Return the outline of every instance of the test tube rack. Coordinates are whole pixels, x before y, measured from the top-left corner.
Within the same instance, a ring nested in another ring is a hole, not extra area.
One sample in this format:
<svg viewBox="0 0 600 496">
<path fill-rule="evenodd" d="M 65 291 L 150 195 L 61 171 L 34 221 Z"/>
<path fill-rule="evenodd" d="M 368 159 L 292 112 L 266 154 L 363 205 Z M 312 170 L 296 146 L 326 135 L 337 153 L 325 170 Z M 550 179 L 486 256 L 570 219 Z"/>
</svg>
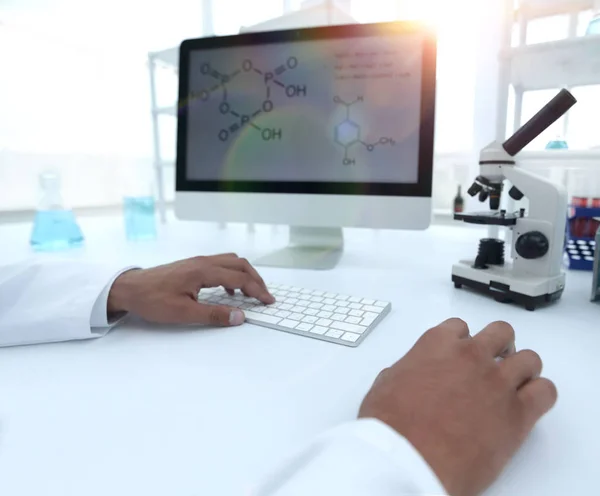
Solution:
<svg viewBox="0 0 600 496">
<path fill-rule="evenodd" d="M 592 271 L 594 268 L 594 261 L 599 249 L 594 236 L 596 231 L 591 227 L 599 225 L 600 215 L 600 208 L 572 207 L 568 218 L 565 248 L 565 261 L 569 269 L 576 270 Z"/>
<path fill-rule="evenodd" d="M 595 255 L 595 259 L 593 273 L 592 297 L 592 301 L 600 302 L 600 248 L 597 248 Z M 598 229 L 595 240 L 596 242 L 596 248 L 600 243 L 600 229 Z"/>
</svg>

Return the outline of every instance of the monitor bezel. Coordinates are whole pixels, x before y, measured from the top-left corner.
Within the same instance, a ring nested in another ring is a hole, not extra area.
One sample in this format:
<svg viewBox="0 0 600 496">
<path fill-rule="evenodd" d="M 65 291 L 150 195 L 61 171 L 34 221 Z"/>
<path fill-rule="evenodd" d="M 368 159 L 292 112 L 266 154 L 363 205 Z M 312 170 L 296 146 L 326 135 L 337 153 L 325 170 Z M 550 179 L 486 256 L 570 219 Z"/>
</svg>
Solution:
<svg viewBox="0 0 600 496">
<path fill-rule="evenodd" d="M 254 32 L 225 36 L 184 40 L 181 44 L 179 54 L 179 90 L 177 114 L 176 192 L 284 193 L 297 194 L 431 197 L 432 187 L 435 116 L 437 37 L 431 27 L 419 22 L 403 21 L 399 22 L 342 25 L 262 32 Z M 265 181 L 199 180 L 187 179 L 187 99 L 189 92 L 190 72 L 190 55 L 192 51 L 238 46 L 359 37 L 382 35 L 404 35 L 413 33 L 423 34 L 422 55 L 421 118 L 419 149 L 418 179 L 416 183 L 299 182 Z"/>
</svg>

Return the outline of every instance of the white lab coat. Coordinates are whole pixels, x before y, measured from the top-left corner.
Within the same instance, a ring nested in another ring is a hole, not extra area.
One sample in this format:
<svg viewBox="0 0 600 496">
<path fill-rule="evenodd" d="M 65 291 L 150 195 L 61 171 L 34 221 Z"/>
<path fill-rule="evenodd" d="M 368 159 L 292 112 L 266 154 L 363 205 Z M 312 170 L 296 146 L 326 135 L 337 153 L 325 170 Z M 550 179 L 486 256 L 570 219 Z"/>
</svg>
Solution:
<svg viewBox="0 0 600 496">
<path fill-rule="evenodd" d="M 444 495 L 444 490 L 429 467 L 410 443 L 385 424 L 373 419 L 355 421 L 339 427 L 319 437 L 284 462 L 256 486 L 252 496 L 389 496 Z M 0 346 L 5 346 L 97 338 L 105 335 L 116 322 L 108 322 L 106 309 L 109 290 L 114 280 L 126 269 L 87 264 L 69 261 L 32 262 L 0 267 Z"/>
</svg>

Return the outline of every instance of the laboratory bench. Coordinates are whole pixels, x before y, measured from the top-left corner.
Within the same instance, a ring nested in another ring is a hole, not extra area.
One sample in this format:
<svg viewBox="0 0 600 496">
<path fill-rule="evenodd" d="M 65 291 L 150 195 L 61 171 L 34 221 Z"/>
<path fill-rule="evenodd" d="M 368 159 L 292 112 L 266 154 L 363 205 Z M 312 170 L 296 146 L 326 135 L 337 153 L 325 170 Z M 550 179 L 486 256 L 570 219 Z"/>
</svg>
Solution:
<svg viewBox="0 0 600 496">
<path fill-rule="evenodd" d="M 254 483 L 285 456 L 324 430 L 355 418 L 359 404 L 379 371 L 401 357 L 425 330 L 452 316 L 466 319 L 473 334 L 493 320 L 507 320 L 515 327 L 517 349 L 533 348 L 544 358 L 544 374 L 555 381 L 560 395 L 556 407 L 544 417 L 487 495 L 540 496 L 598 493 L 597 452 L 600 441 L 600 362 L 595 355 L 600 345 L 600 306 L 590 302 L 591 273 L 570 271 L 561 301 L 530 313 L 520 306 L 503 304 L 465 289 L 455 289 L 451 281 L 451 265 L 460 259 L 473 257 L 484 231 L 480 226 L 433 226 L 424 232 L 345 230 L 345 252 L 337 269 L 327 272 L 275 269 L 261 269 L 265 280 L 392 301 L 392 311 L 357 349 L 249 325 L 227 329 L 149 325 L 132 319 L 99 340 L 0 349 L 0 495 L 101 496 L 191 496 L 248 494 Z M 185 257 L 233 251 L 252 260 L 256 256 L 286 245 L 288 232 L 284 227 L 167 222 L 154 242 L 127 243 L 121 218 L 81 219 L 86 247 L 58 256 L 99 261 L 117 266 L 159 264 Z M 5 263 L 29 257 L 29 224 L 0 225 L 0 255 Z"/>
</svg>

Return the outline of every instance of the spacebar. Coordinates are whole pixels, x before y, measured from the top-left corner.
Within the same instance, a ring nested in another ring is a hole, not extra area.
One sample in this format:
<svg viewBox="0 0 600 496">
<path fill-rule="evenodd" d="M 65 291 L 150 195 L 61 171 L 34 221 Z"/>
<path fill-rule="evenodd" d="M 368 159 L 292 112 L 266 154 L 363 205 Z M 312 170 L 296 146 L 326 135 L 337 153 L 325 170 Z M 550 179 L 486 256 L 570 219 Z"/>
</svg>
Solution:
<svg viewBox="0 0 600 496">
<path fill-rule="evenodd" d="M 244 311 L 246 318 L 259 323 L 277 324 L 282 320 L 280 317 L 249 311 Z"/>
</svg>

